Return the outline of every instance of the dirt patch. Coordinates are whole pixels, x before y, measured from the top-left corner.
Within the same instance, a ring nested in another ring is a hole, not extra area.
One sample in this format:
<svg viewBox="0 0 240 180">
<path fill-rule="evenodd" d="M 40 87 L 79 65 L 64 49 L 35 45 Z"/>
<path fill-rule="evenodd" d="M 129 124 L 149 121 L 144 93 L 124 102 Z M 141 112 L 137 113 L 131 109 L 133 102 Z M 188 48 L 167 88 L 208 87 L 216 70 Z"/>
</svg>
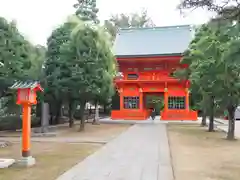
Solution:
<svg viewBox="0 0 240 180">
<path fill-rule="evenodd" d="M 168 127 L 169 138 L 172 156 L 173 164 L 176 180 L 240 180 L 240 141 L 229 141 L 225 140 L 226 133 L 220 132 L 206 132 L 206 128 L 199 127 L 199 125 L 187 124 L 169 124 Z"/>
<path fill-rule="evenodd" d="M 74 128 L 70 129 L 69 127 L 68 129 L 68 124 L 67 124 L 64 126 L 59 127 L 57 133 L 58 131 L 58 137 L 81 137 L 86 138 L 84 137 L 94 138 L 98 139 L 100 137 L 103 139 L 111 139 L 115 137 L 121 133 L 131 126 L 132 125 L 126 124 L 107 124 L 93 125 L 90 123 L 86 123 L 85 125 L 85 129 L 83 132 L 79 132 L 79 124 L 76 124 Z"/>
<path fill-rule="evenodd" d="M 8 169 L 0 169 L 0 180 L 16 180 L 14 179 L 23 180 L 42 180 L 43 178 L 47 180 L 54 180 L 63 173 L 70 168 L 98 149 L 102 146 L 98 145 L 77 144 L 55 143 L 38 143 L 34 142 L 36 143 L 32 143 L 32 149 L 33 155 L 36 159 L 37 164 L 33 167 L 29 168 L 18 168 L 12 167 Z M 20 157 L 20 153 L 21 145 L 18 143 L 14 143 L 12 146 L 0 149 L 0 157 L 5 158 L 14 158 L 18 159 Z"/>
<path fill-rule="evenodd" d="M 86 123 L 85 127 L 85 131 L 79 132 L 79 124 L 76 124 L 73 128 L 69 128 L 67 124 L 57 126 L 54 131 L 55 137 L 32 137 L 32 141 L 40 141 L 45 142 L 49 141 L 54 142 L 54 141 L 59 142 L 59 141 L 64 142 L 72 141 L 77 142 L 87 142 L 85 141 L 91 142 L 95 142 L 99 141 L 107 142 L 111 140 L 129 128 L 132 125 L 126 124 L 107 124 L 93 125 L 90 123 Z M 16 141 L 20 141 L 21 132 L 0 132 L 0 140 Z"/>
</svg>

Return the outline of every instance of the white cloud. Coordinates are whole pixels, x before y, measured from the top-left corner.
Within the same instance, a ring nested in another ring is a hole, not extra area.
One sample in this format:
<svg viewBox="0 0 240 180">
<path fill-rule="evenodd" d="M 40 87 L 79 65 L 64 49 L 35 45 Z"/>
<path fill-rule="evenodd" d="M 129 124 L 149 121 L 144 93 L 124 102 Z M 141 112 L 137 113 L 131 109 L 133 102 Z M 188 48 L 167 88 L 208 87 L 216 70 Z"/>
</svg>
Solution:
<svg viewBox="0 0 240 180">
<path fill-rule="evenodd" d="M 39 1 L 33 0 L 0 0 L 0 16 L 6 17 L 8 20 L 15 19 L 21 32 L 31 41 L 36 44 L 45 44 L 48 36 L 50 35 L 51 31 L 65 20 L 67 16 L 74 12 L 74 8 L 72 6 L 77 0 L 43 0 Z M 210 14 L 199 10 L 195 11 L 190 14 L 185 18 L 182 17 L 176 7 L 180 0 L 97 0 L 100 11 L 99 16 L 101 20 L 107 19 L 111 14 L 120 13 L 129 13 L 139 11 L 143 8 L 147 9 L 150 16 L 157 25 L 167 25 L 190 24 L 197 24 L 205 22 L 210 16 Z"/>
</svg>

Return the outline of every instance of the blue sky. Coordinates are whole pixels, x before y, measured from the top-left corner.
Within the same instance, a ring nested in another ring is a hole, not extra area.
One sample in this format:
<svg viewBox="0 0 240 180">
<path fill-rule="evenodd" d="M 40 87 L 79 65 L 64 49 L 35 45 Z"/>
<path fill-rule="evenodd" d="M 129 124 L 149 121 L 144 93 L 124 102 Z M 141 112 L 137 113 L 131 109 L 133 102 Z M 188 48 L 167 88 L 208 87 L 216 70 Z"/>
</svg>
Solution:
<svg viewBox="0 0 240 180">
<path fill-rule="evenodd" d="M 74 12 L 72 5 L 77 1 L 75 0 L 7 0 L 3 0 L 0 3 L 0 15 L 10 20 L 15 19 L 17 22 L 19 29 L 29 40 L 35 44 L 40 44 L 45 45 L 46 39 L 51 33 L 51 31 L 63 22 L 64 22 L 67 16 Z M 120 13 L 129 13 L 139 11 L 144 8 L 148 10 L 149 15 L 153 20 L 156 25 L 161 26 L 169 25 L 192 24 L 200 24 L 205 22 L 213 15 L 203 10 L 196 10 L 192 12 L 188 12 L 185 16 L 181 15 L 179 11 L 175 8 L 181 0 L 97 0 L 98 6 L 100 10 L 99 15 L 100 20 L 107 19 L 111 14 Z"/>
</svg>

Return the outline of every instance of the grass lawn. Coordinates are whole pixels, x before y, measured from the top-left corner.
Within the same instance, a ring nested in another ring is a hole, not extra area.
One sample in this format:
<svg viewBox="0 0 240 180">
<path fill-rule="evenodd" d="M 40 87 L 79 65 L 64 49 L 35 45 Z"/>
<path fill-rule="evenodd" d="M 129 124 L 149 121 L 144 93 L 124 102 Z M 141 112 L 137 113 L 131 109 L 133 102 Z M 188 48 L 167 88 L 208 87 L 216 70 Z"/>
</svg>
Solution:
<svg viewBox="0 0 240 180">
<path fill-rule="evenodd" d="M 217 131 L 218 132 L 206 132 L 206 128 L 200 127 L 194 124 L 189 125 L 185 124 L 168 124 L 168 131 L 173 163 L 174 172 L 177 180 L 240 180 L 240 141 L 228 141 L 224 139 L 226 135 L 225 133 Z"/>
<path fill-rule="evenodd" d="M 32 142 L 32 149 L 31 147 L 32 154 L 36 159 L 37 164 L 33 167 L 29 168 L 21 168 L 11 167 L 8 169 L 0 169 L 0 180 L 43 180 L 41 179 L 50 180 L 55 180 L 59 176 L 76 164 L 103 146 L 102 144 L 90 144 L 60 142 L 57 140 L 63 138 L 67 140 L 76 139 L 89 139 L 93 141 L 96 140 L 104 140 L 108 141 L 117 136 L 129 127 L 130 125 L 107 124 L 95 125 L 87 124 L 84 132 L 78 132 L 78 125 L 74 128 L 70 129 L 66 126 L 63 126 L 57 130 L 57 137 L 51 137 L 52 140 L 56 139 L 56 142 L 44 142 L 47 138 L 42 137 L 37 140 L 44 140 L 41 142 Z M 6 148 L 0 148 L 0 158 L 12 158 L 19 159 L 21 152 L 21 146 L 20 142 L 17 142 Z M 12 132 L 7 135 L 11 136 Z M 7 140 L 9 138 L 1 138 Z M 14 135 L 17 133 L 13 133 Z"/>
</svg>

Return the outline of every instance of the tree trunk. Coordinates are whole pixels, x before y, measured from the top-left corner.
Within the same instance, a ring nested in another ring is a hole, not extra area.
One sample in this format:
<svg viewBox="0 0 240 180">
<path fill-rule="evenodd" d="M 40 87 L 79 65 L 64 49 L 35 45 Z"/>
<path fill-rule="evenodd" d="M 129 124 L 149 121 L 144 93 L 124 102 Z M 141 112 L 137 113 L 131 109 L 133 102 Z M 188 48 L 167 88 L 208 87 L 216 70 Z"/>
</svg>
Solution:
<svg viewBox="0 0 240 180">
<path fill-rule="evenodd" d="M 104 112 L 103 110 L 105 116 L 107 113 L 107 105 L 105 103 L 103 109 L 104 107 Z"/>
<path fill-rule="evenodd" d="M 36 106 L 36 117 L 41 117 L 42 107 L 42 102 L 38 102 Z"/>
<path fill-rule="evenodd" d="M 89 115 L 88 111 L 89 113 L 88 109 L 89 109 L 87 105 L 87 108 L 85 109 L 87 112 L 86 117 L 87 123 L 89 119 Z"/>
<path fill-rule="evenodd" d="M 53 119 L 54 121 L 54 113 L 53 106 L 54 106 L 53 102 L 49 102 L 49 113 L 50 117 L 49 124 L 52 125 L 54 124 Z"/>
<path fill-rule="evenodd" d="M 84 131 L 85 125 L 85 119 L 84 115 L 86 103 L 86 100 L 80 100 L 80 127 L 79 131 Z"/>
<path fill-rule="evenodd" d="M 68 113 L 69 117 L 69 126 L 71 129 L 74 125 L 73 111 L 73 106 L 74 102 L 75 101 L 71 100 L 69 102 L 69 109 Z"/>
<path fill-rule="evenodd" d="M 207 116 L 206 109 L 204 107 L 202 114 L 203 112 L 202 117 L 201 126 L 203 126 L 203 127 L 207 125 L 206 120 Z"/>
<path fill-rule="evenodd" d="M 89 114 L 91 117 L 92 113 L 92 105 L 90 104 Z"/>
<path fill-rule="evenodd" d="M 214 132 L 214 98 L 212 95 L 210 98 L 210 107 L 209 122 L 209 127 L 208 131 L 210 132 Z"/>
<path fill-rule="evenodd" d="M 235 138 L 235 116 L 234 118 L 235 111 L 235 107 L 233 105 L 229 105 L 227 109 L 228 111 L 228 128 L 227 139 L 230 140 L 234 140 Z"/>
<path fill-rule="evenodd" d="M 49 124 L 51 125 L 55 124 L 53 122 L 53 117 L 51 113 L 50 116 Z"/>
<path fill-rule="evenodd" d="M 89 120 L 92 116 L 92 108 L 91 110 L 92 105 L 90 103 L 88 114 L 88 118 Z"/>
<path fill-rule="evenodd" d="M 59 117 L 62 118 L 63 118 L 64 115 L 63 110 L 63 104 L 62 102 L 60 109 L 59 108 L 60 112 Z"/>
<path fill-rule="evenodd" d="M 49 102 L 50 108 L 51 122 L 50 120 L 51 124 L 51 125 L 55 125 L 57 122 L 57 113 L 58 109 L 57 111 L 58 105 L 58 101 L 57 100 L 53 100 L 55 101 L 51 101 L 50 104 Z"/>
<path fill-rule="evenodd" d="M 55 120 L 54 120 L 56 124 L 59 124 L 60 122 L 60 118 L 62 114 L 61 112 L 62 110 L 62 102 L 61 101 L 57 101 L 56 108 L 56 113 Z"/>
<path fill-rule="evenodd" d="M 101 124 L 99 122 L 99 112 L 98 103 L 96 100 L 95 107 L 95 115 L 93 121 L 93 123 L 91 124 L 97 125 Z"/>
</svg>

